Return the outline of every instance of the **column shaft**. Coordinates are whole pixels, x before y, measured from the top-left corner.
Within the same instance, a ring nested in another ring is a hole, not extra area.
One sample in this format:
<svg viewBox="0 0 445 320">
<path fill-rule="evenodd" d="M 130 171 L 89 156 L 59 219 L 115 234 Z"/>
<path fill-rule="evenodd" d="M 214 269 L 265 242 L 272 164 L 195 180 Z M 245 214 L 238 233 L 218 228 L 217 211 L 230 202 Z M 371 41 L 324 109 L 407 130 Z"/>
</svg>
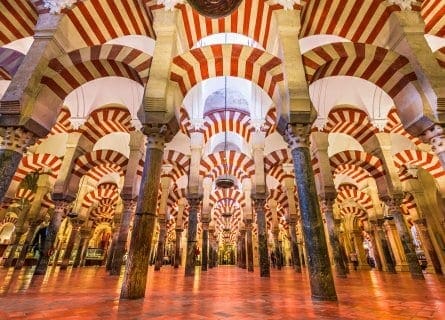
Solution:
<svg viewBox="0 0 445 320">
<path fill-rule="evenodd" d="M 289 228 L 290 228 L 291 248 L 292 260 L 294 268 L 296 272 L 301 273 L 301 269 L 300 258 L 297 240 L 296 235 L 296 222 L 291 220 L 290 224 Z"/>
<path fill-rule="evenodd" d="M 380 240 L 381 245 L 384 257 L 386 264 L 386 268 L 388 272 L 392 273 L 396 273 L 395 266 L 395 264 L 391 250 L 391 248 L 388 242 L 386 234 L 383 228 L 384 219 L 380 219 L 378 220 L 377 221 L 377 235 Z"/>
<path fill-rule="evenodd" d="M 70 260 L 72 255 L 72 253 L 77 237 L 78 234 L 80 230 L 80 224 L 77 222 L 72 222 L 72 229 L 70 235 L 64 254 L 60 268 L 61 270 L 66 269 L 69 265 Z"/>
<path fill-rule="evenodd" d="M 262 195 L 255 194 L 251 196 L 255 203 L 255 209 L 257 216 L 258 243 L 259 258 L 260 274 L 261 277 L 270 277 L 270 266 L 268 248 L 267 233 L 266 218 L 264 210 L 266 195 L 260 194 Z"/>
<path fill-rule="evenodd" d="M 254 271 L 254 267 L 253 256 L 254 258 L 253 251 L 252 231 L 252 221 L 247 219 L 246 224 L 246 232 L 247 260 L 247 268 L 249 272 L 253 272 Z"/>
<path fill-rule="evenodd" d="M 195 271 L 196 259 L 196 253 L 195 255 L 196 247 L 196 240 L 198 217 L 198 206 L 202 198 L 198 196 L 194 196 L 188 198 L 190 206 L 188 221 L 187 240 L 186 262 L 185 269 L 185 276 L 194 276 Z"/>
<path fill-rule="evenodd" d="M 208 265 L 208 257 L 209 245 L 208 247 L 209 237 L 208 224 L 204 223 L 203 224 L 202 243 L 202 265 L 201 267 L 202 271 L 207 271 Z"/>
<path fill-rule="evenodd" d="M 160 230 L 157 249 L 156 260 L 154 270 L 158 272 L 161 268 L 163 263 L 166 234 L 166 229 L 165 220 L 161 220 L 163 221 L 159 221 L 160 226 Z"/>
</svg>

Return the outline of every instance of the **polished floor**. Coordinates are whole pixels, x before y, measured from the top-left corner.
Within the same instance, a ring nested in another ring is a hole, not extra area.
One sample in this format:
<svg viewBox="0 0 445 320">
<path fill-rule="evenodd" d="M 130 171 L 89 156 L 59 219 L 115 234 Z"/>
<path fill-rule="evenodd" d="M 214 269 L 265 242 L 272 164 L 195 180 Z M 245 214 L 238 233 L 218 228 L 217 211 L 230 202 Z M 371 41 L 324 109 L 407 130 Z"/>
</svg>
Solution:
<svg viewBox="0 0 445 320">
<path fill-rule="evenodd" d="M 193 278 L 183 277 L 184 270 L 165 267 L 159 272 L 154 272 L 151 266 L 145 300 L 119 301 L 119 294 L 122 277 L 108 276 L 103 267 L 91 267 L 61 271 L 57 268 L 49 270 L 46 276 L 30 277 L 32 269 L 24 269 L 20 271 L 0 268 L 0 319 L 168 319 L 398 319 L 445 319 L 445 280 L 444 276 L 426 275 L 426 280 L 412 280 L 408 274 L 402 273 L 394 275 L 375 271 L 359 271 L 351 273 L 347 279 L 335 279 L 339 302 L 311 302 L 307 273 L 297 274 L 290 268 L 285 268 L 281 271 L 272 269 L 271 279 L 260 278 L 257 270 L 253 273 L 231 266 L 222 266 L 203 273 L 199 273 Z"/>
</svg>

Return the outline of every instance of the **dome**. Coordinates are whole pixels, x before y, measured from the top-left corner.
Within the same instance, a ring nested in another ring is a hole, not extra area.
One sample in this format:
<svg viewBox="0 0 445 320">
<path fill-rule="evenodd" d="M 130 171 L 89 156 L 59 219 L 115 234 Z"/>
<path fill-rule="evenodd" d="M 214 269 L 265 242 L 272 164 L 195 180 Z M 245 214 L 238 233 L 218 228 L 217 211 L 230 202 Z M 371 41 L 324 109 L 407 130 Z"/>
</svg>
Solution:
<svg viewBox="0 0 445 320">
<path fill-rule="evenodd" d="M 204 105 L 204 116 L 209 114 L 217 110 L 225 110 L 225 89 L 221 89 L 214 92 L 210 95 L 207 98 Z M 237 109 L 249 113 L 249 104 L 245 97 L 239 91 L 231 89 L 232 88 L 227 88 L 227 109 Z"/>
</svg>

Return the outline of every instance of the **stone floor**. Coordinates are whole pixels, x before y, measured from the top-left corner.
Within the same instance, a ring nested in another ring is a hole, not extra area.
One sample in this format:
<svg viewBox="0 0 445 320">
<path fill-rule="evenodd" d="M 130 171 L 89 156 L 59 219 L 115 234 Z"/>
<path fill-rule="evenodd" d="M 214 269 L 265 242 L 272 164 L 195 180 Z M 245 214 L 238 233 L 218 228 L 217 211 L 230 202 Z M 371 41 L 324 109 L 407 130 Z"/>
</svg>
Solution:
<svg viewBox="0 0 445 320">
<path fill-rule="evenodd" d="M 335 279 L 339 302 L 311 302 L 307 273 L 297 274 L 289 268 L 279 271 L 273 269 L 270 279 L 260 279 L 257 269 L 253 274 L 235 267 L 220 267 L 203 273 L 199 273 L 193 278 L 183 278 L 184 269 L 176 270 L 166 266 L 159 272 L 154 272 L 151 266 L 145 300 L 119 301 L 119 294 L 122 277 L 112 277 L 107 275 L 103 267 L 91 267 L 61 271 L 57 268 L 50 270 L 46 275 L 32 278 L 29 269 L 17 271 L 0 268 L 0 319 L 179 319 L 398 319 L 445 319 L 445 276 L 426 275 L 426 280 L 412 280 L 408 274 L 404 273 L 394 275 L 375 271 L 357 271 L 349 275 L 347 279 Z"/>
</svg>

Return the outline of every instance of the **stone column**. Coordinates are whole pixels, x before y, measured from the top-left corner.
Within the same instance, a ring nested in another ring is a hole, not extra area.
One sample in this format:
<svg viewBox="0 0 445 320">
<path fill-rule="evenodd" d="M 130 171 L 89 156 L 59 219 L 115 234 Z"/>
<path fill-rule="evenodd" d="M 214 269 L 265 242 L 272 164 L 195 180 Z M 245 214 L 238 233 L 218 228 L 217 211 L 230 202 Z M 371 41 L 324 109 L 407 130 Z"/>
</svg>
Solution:
<svg viewBox="0 0 445 320">
<path fill-rule="evenodd" d="M 278 238 L 279 236 L 279 229 L 277 211 L 277 206 L 278 204 L 275 200 L 271 199 L 268 202 L 272 215 L 272 232 L 274 243 L 274 252 L 276 259 L 277 270 L 281 270 L 282 265 L 281 258 L 281 249 Z"/>
<path fill-rule="evenodd" d="M 346 278 L 346 266 L 344 261 L 342 257 L 338 235 L 338 230 L 336 227 L 333 214 L 333 206 L 335 198 L 334 196 L 328 197 L 322 200 L 322 204 L 329 238 L 329 242 L 331 246 L 336 273 L 336 276 L 339 277 Z"/>
<path fill-rule="evenodd" d="M 186 262 L 185 269 L 185 276 L 194 276 L 195 272 L 196 259 L 195 252 L 197 242 L 196 238 L 198 219 L 198 214 L 199 206 L 203 197 L 199 195 L 190 195 L 187 197 L 190 206 L 188 219 L 187 240 Z"/>
<path fill-rule="evenodd" d="M 384 229 L 384 225 L 385 221 L 384 219 L 378 219 L 376 224 L 375 225 L 376 230 L 376 234 L 380 242 L 383 253 L 383 256 L 386 263 L 386 271 L 390 272 L 391 273 L 396 273 L 395 264 L 391 250 L 391 248 L 388 242 L 386 233 Z"/>
<path fill-rule="evenodd" d="M 309 149 L 309 141 L 310 125 L 289 124 L 285 136 L 292 153 L 296 183 L 299 197 L 299 205 L 302 223 L 306 249 L 312 297 L 313 300 L 329 300 L 333 301 L 337 300 L 336 292 L 331 269 L 326 241 L 324 233 L 324 228 L 320 211 L 312 166 Z"/>
<path fill-rule="evenodd" d="M 294 268 L 296 272 L 301 273 L 301 269 L 300 256 L 299 252 L 297 239 L 296 234 L 296 217 L 291 216 L 289 220 L 289 231 L 290 235 L 291 245 L 292 260 Z"/>
<path fill-rule="evenodd" d="M 259 258 L 260 274 L 261 277 L 270 277 L 270 266 L 268 248 L 267 233 L 266 218 L 264 208 L 266 198 L 266 194 L 252 194 L 252 199 L 254 202 L 255 210 L 257 217 L 258 243 Z"/>
<path fill-rule="evenodd" d="M 108 250 L 105 267 L 106 271 L 110 272 L 111 270 L 112 263 L 115 253 L 118 236 L 120 228 L 121 214 L 119 213 L 114 216 L 113 226 L 111 231 L 112 233 L 112 239 L 110 244 Z M 76 267 L 76 263 L 78 256 L 80 262 L 80 250 L 78 250 L 75 261 L 72 267 Z M 80 240 L 80 245 L 82 244 L 82 240 Z"/>
<path fill-rule="evenodd" d="M 62 264 L 61 262 L 60 270 L 64 270 L 68 268 L 70 259 L 71 259 L 72 253 L 80 228 L 84 221 L 76 219 L 71 219 L 72 230 L 71 231 L 67 245 L 65 249 L 64 255 L 62 259 Z"/>
<path fill-rule="evenodd" d="M 73 266 L 74 267 L 84 266 L 85 262 L 86 252 L 87 254 L 88 245 L 91 235 L 91 229 L 88 227 L 83 226 L 80 230 L 80 240 L 79 245 L 76 256 Z"/>
<path fill-rule="evenodd" d="M 144 131 L 147 136 L 147 148 L 139 196 L 138 199 L 136 212 L 133 223 L 133 229 L 131 235 L 131 239 L 124 278 L 120 296 L 121 299 L 137 299 L 145 296 L 148 268 L 150 257 L 153 236 L 155 229 L 157 216 L 156 211 L 158 191 L 160 181 L 162 161 L 163 159 L 165 138 L 167 127 L 165 126 L 152 125 L 144 128 Z"/>
<path fill-rule="evenodd" d="M 240 257 L 241 261 L 240 262 L 240 266 L 242 269 L 246 269 L 247 268 L 247 264 L 246 262 L 247 258 L 246 245 L 246 229 L 244 225 L 240 230 L 240 239 L 241 243 L 240 252 Z"/>
<path fill-rule="evenodd" d="M 382 261 L 380 257 L 380 254 L 378 245 L 376 240 L 375 227 L 375 221 L 372 221 L 370 222 L 372 226 L 370 230 L 367 232 L 370 234 L 371 238 L 376 266 L 379 271 L 381 271 L 383 270 L 382 265 Z"/>
<path fill-rule="evenodd" d="M 55 252 L 54 243 L 61 224 L 66 211 L 70 204 L 67 200 L 58 200 L 54 202 L 55 206 L 47 231 L 47 233 L 44 244 L 42 249 L 42 253 L 39 258 L 37 265 L 34 271 L 34 275 L 45 275 L 51 255 Z"/>
<path fill-rule="evenodd" d="M 126 251 L 127 242 L 130 225 L 131 220 L 136 206 L 136 200 L 134 200 L 123 195 L 123 212 L 122 217 L 120 222 L 118 238 L 116 244 L 110 271 L 110 275 L 120 275 L 121 269 Z"/>
<path fill-rule="evenodd" d="M 13 263 L 15 256 L 16 251 L 22 237 L 26 230 L 27 229 L 23 226 L 19 227 L 18 225 L 16 228 L 15 234 L 15 238 L 10 250 L 9 254 L 3 266 L 6 268 L 9 268 L 13 266 Z"/>
<path fill-rule="evenodd" d="M 166 176 L 161 177 L 161 197 L 159 203 L 159 223 L 160 231 L 158 241 L 156 259 L 154 271 L 159 271 L 163 264 L 164 253 L 165 247 L 165 243 L 167 235 L 166 225 L 167 221 L 167 201 L 169 193 L 170 188 L 171 178 L 167 174 L 173 169 L 172 165 L 162 165 L 162 174 Z"/>
<path fill-rule="evenodd" d="M 249 272 L 253 272 L 254 270 L 254 266 L 253 257 L 254 259 L 253 250 L 252 231 L 252 219 L 247 219 L 246 222 L 246 242 L 247 250 L 246 248 L 247 256 L 247 268 Z"/>
<path fill-rule="evenodd" d="M 175 255 L 174 268 L 179 268 L 179 267 L 181 263 L 181 242 L 183 229 L 182 228 L 179 228 L 175 229 L 176 238 L 175 245 Z"/>
<path fill-rule="evenodd" d="M 207 271 L 208 265 L 208 258 L 209 244 L 208 246 L 209 240 L 209 222 L 207 219 L 206 221 L 202 221 L 202 230 L 203 228 L 202 237 L 202 261 L 201 270 L 203 271 Z"/>
<path fill-rule="evenodd" d="M 436 274 L 442 274 L 440 262 L 431 240 L 430 235 L 428 231 L 426 219 L 419 219 L 414 222 L 415 226 L 418 231 L 421 242 L 427 259 L 427 263 L 431 265 L 433 269 Z M 428 266 L 427 269 L 428 271 Z"/>
<path fill-rule="evenodd" d="M 400 207 L 402 201 L 402 197 L 394 197 L 385 199 L 385 203 L 388 207 L 388 213 L 393 216 L 400 238 L 402 245 L 409 267 L 412 278 L 419 279 L 424 279 L 423 273 L 420 265 L 418 261 L 416 252 L 415 251 L 410 231 L 408 229 L 404 220 Z"/>
</svg>

